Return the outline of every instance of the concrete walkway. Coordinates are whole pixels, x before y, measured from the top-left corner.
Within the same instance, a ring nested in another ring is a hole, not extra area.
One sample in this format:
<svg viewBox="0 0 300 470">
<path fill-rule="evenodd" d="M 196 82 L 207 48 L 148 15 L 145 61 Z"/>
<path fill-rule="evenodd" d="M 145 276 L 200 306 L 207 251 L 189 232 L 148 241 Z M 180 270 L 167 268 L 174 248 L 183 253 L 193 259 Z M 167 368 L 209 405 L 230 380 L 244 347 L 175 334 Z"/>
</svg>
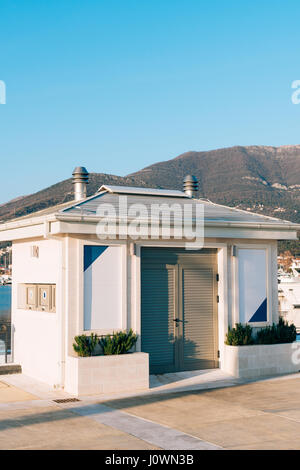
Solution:
<svg viewBox="0 0 300 470">
<path fill-rule="evenodd" d="M 229 387 L 243 382 L 243 380 L 235 378 L 219 369 L 208 369 L 206 370 L 200 370 L 170 373 L 155 375 L 150 375 L 150 389 L 149 393 L 164 393 L 198 390 L 203 390 L 213 388 L 218 388 Z"/>
<path fill-rule="evenodd" d="M 219 388 L 228 387 L 245 382 L 241 379 L 237 379 L 219 369 L 212 369 L 210 370 L 204 370 L 154 375 L 150 375 L 150 386 L 149 390 L 139 392 L 139 395 L 146 395 L 185 391 L 202 390 L 213 388 Z M 30 378 L 22 374 L 16 374 L 14 375 L 0 376 L 0 381 L 4 380 L 9 384 L 28 392 L 34 394 L 40 398 L 62 398 L 70 397 L 69 393 L 59 390 L 53 390 L 47 385 L 36 380 Z M 96 397 L 96 399 L 107 400 L 113 398 L 121 398 L 135 396 L 136 392 L 132 392 L 107 394 Z M 85 401 L 95 401 L 95 395 L 83 397 Z M 0 396 L 0 404 L 1 402 L 1 394 Z"/>
<path fill-rule="evenodd" d="M 19 410 L 26 410 L 26 416 L 17 419 L 19 425 L 21 421 L 25 427 L 40 423 L 44 418 L 48 423 L 48 427 L 55 427 L 54 422 L 72 418 L 64 416 L 67 409 L 75 414 L 86 417 L 95 422 L 107 426 L 106 431 L 110 428 L 120 431 L 125 435 L 134 436 L 138 443 L 143 442 L 151 449 L 202 450 L 219 450 L 220 446 L 207 442 L 183 432 L 133 415 L 127 412 L 122 412 L 98 403 L 99 397 L 94 396 L 81 398 L 77 403 L 67 402 L 63 404 L 57 404 L 53 400 L 65 398 L 69 399 L 70 395 L 62 391 L 53 391 L 46 385 L 20 374 L 16 375 L 3 376 L 3 387 L 10 391 L 11 400 L 2 400 L 0 387 L 0 419 L 2 414 L 10 413 Z M 197 374 L 185 374 L 181 377 L 178 373 L 164 377 L 165 387 L 173 385 L 177 389 L 178 381 L 182 380 L 188 387 L 197 384 Z M 154 388 L 156 379 L 158 391 L 164 389 L 157 378 L 153 376 Z M 1 431 L 8 422 L 0 420 L 0 447 L 1 449 Z M 200 382 L 204 388 L 207 381 L 202 374 Z M 114 394 L 106 397 L 101 396 L 102 400 L 110 398 L 116 399 L 117 395 Z M 119 399 L 131 397 L 135 394 L 122 394 Z M 113 448 L 119 449 L 118 444 L 114 443 Z M 32 391 L 35 395 L 29 395 L 28 390 Z M 23 392 L 23 397 L 16 392 Z M 209 376 L 209 384 L 213 376 Z M 152 394 L 151 390 L 145 394 Z M 29 401 L 20 401 L 22 398 Z M 11 420 L 8 427 L 12 426 Z M 55 411 L 59 409 L 59 414 Z"/>
<path fill-rule="evenodd" d="M 151 377 L 152 389 L 138 396 L 130 395 L 103 397 L 97 396 L 81 398 L 78 402 L 57 404 L 53 400 L 57 398 L 70 397 L 66 393 L 50 390 L 47 386 L 21 375 L 2 376 L 0 390 L 0 449 L 32 448 L 37 449 L 191 449 L 300 449 L 300 378 L 297 374 L 249 383 L 240 383 L 229 377 L 223 377 L 212 371 L 206 377 L 204 372 L 201 379 L 192 373 L 187 373 L 183 376 L 172 375 Z M 7 399 L 9 388 L 11 392 L 11 400 Z M 213 376 L 217 388 L 213 387 Z"/>
<path fill-rule="evenodd" d="M 132 435 L 158 448 L 170 450 L 219 450 L 221 447 L 208 442 L 183 432 L 138 416 L 134 416 L 126 412 L 119 411 L 107 406 L 99 404 L 84 406 L 74 407 L 73 411 L 83 416 L 87 416 L 96 421 Z"/>
<path fill-rule="evenodd" d="M 0 379 L 0 404 L 21 401 L 34 400 L 35 396 L 25 391 L 21 388 L 18 388 L 10 385 L 5 381 L 1 381 Z"/>
</svg>

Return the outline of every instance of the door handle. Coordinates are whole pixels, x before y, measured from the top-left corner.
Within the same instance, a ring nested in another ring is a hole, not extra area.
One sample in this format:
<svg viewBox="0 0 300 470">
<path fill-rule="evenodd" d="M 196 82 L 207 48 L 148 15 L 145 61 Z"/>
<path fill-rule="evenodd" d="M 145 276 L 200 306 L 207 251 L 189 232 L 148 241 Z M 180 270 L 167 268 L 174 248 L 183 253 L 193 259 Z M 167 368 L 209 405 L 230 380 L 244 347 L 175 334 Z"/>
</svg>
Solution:
<svg viewBox="0 0 300 470">
<path fill-rule="evenodd" d="M 177 323 L 180 322 L 184 323 L 187 322 L 178 318 L 172 320 Z"/>
</svg>

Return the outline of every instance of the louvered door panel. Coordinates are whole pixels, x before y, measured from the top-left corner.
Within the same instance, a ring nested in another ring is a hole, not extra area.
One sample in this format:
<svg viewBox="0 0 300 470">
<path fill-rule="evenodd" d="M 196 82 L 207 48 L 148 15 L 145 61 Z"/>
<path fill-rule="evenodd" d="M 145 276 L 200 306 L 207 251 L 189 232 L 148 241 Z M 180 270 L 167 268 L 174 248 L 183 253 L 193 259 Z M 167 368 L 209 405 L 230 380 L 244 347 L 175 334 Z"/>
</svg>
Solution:
<svg viewBox="0 0 300 470">
<path fill-rule="evenodd" d="M 142 310 L 141 338 L 142 344 L 142 351 L 149 353 L 150 373 L 158 373 L 169 372 L 175 370 L 175 355 L 174 322 L 175 296 L 175 269 L 161 265 L 155 266 L 146 265 L 142 269 L 142 300 L 141 304 Z"/>
<path fill-rule="evenodd" d="M 216 306 L 215 278 L 214 270 L 209 268 L 186 267 L 181 269 L 182 297 L 183 338 L 183 362 L 182 367 L 186 370 L 198 368 L 205 368 L 216 367 L 217 356 L 216 345 L 216 335 L 217 331 Z"/>
</svg>

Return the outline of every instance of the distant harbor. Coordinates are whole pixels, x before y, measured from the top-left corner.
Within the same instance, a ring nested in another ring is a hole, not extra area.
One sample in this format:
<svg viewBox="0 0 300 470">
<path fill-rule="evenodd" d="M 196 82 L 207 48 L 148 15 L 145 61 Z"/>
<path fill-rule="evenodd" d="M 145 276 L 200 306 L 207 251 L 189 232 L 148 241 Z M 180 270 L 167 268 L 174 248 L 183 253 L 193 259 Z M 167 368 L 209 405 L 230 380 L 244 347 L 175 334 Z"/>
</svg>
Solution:
<svg viewBox="0 0 300 470">
<path fill-rule="evenodd" d="M 0 320 L 10 320 L 11 318 L 11 285 L 0 285 Z"/>
<path fill-rule="evenodd" d="M 0 286 L 5 285 L 11 285 L 12 283 L 11 277 L 9 276 L 5 276 L 7 277 L 2 276 L 1 278 L 0 276 Z"/>
</svg>

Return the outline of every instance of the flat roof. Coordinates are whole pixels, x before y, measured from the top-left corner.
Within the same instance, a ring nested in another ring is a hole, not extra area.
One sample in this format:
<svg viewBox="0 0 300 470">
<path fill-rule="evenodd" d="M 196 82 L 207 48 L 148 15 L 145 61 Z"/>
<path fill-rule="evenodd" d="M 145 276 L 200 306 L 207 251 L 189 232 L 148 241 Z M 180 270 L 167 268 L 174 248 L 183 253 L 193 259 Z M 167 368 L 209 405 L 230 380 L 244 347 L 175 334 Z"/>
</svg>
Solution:
<svg viewBox="0 0 300 470">
<path fill-rule="evenodd" d="M 142 204 L 147 208 L 148 214 L 152 205 L 160 205 L 167 204 L 171 206 L 175 204 L 179 205 L 183 212 L 186 205 L 195 206 L 202 203 L 204 209 L 204 218 L 205 222 L 240 222 L 246 224 L 259 224 L 289 226 L 295 226 L 295 230 L 298 230 L 300 226 L 291 222 L 276 218 L 239 209 L 229 207 L 214 203 L 208 200 L 191 198 L 184 193 L 179 191 L 174 191 L 175 196 L 172 195 L 173 191 L 149 189 L 142 188 L 130 188 L 119 186 L 108 186 L 104 185 L 99 192 L 87 199 L 74 204 L 70 207 L 60 210 L 63 214 L 87 216 L 97 216 L 97 209 L 102 204 L 111 204 L 118 216 L 119 202 L 119 195 L 127 195 L 127 205 Z M 131 189 L 135 191 L 131 193 Z"/>
<path fill-rule="evenodd" d="M 177 190 L 158 189 L 152 188 L 135 187 L 123 186 L 103 185 L 99 188 L 99 192 L 106 191 L 110 193 L 119 194 L 145 195 L 149 196 L 174 197 L 182 197 L 187 198 L 189 197 L 184 192 Z"/>
<path fill-rule="evenodd" d="M 123 186 L 103 185 L 97 193 L 80 201 L 71 201 L 61 204 L 5 222 L 0 224 L 1 240 L 5 239 L 4 232 L 16 228 L 27 227 L 54 221 L 76 222 L 81 224 L 94 223 L 100 219 L 98 209 L 103 204 L 110 204 L 114 209 L 114 218 L 123 217 L 124 208 L 120 208 L 120 196 L 127 196 L 127 207 L 136 204 L 142 204 L 147 210 L 147 216 L 150 216 L 154 205 L 158 206 L 168 205 L 173 213 L 171 217 L 175 220 L 180 210 L 182 215 L 187 208 L 190 219 L 194 221 L 199 213 L 197 206 L 202 205 L 204 212 L 204 226 L 209 227 L 227 227 L 248 229 L 265 229 L 271 231 L 293 231 L 295 240 L 297 230 L 300 231 L 300 225 L 288 221 L 214 203 L 208 200 L 192 198 L 180 191 L 146 188 L 136 188 Z M 169 211 L 163 212 L 161 206 L 159 216 L 160 223 L 170 220 Z M 177 215 L 174 210 L 175 204 L 178 210 Z M 278 239 L 284 239 L 281 235 Z"/>
</svg>

